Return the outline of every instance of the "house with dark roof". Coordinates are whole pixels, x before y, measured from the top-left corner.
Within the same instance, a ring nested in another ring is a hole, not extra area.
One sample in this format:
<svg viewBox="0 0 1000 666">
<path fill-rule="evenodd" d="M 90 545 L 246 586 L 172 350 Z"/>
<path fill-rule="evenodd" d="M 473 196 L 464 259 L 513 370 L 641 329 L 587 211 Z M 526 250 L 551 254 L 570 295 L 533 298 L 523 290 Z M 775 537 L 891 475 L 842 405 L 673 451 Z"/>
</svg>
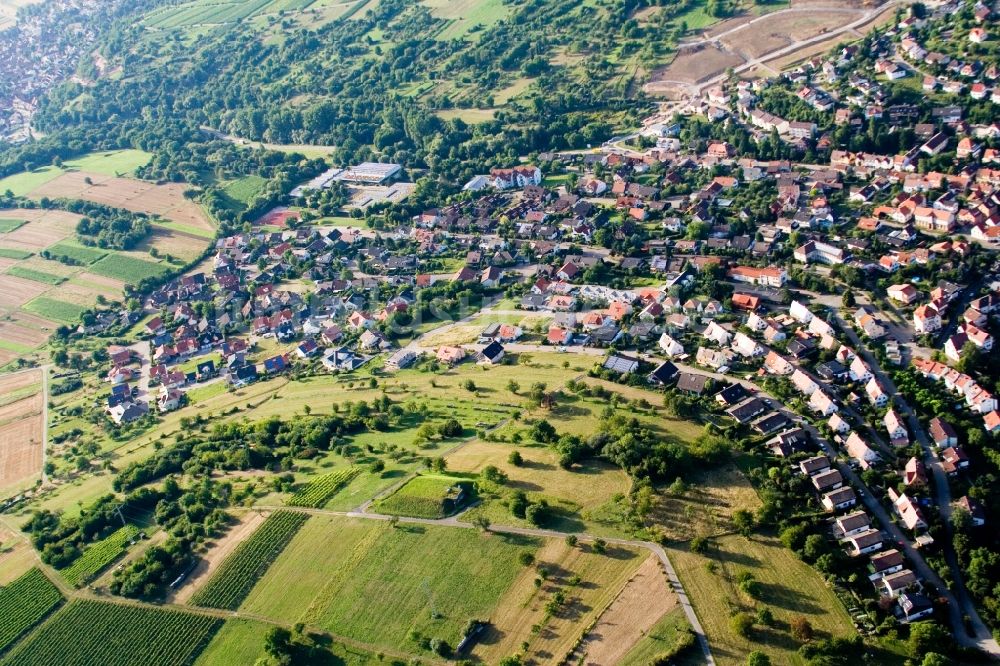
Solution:
<svg viewBox="0 0 1000 666">
<path fill-rule="evenodd" d="M 726 410 L 727 414 L 741 424 L 747 423 L 757 416 L 767 411 L 769 408 L 764 402 L 757 398 L 749 398 L 738 404 L 731 407 Z"/>
<path fill-rule="evenodd" d="M 625 355 L 609 355 L 603 365 L 604 369 L 621 374 L 632 374 L 639 368 L 639 361 L 637 358 Z"/>
<path fill-rule="evenodd" d="M 500 363 L 504 356 L 505 351 L 502 344 L 494 340 L 481 350 L 477 356 L 477 364 L 482 365 L 494 365 Z"/>
<path fill-rule="evenodd" d="M 650 383 L 661 385 L 666 385 L 672 383 L 678 378 L 679 370 L 673 363 L 666 361 L 657 366 L 647 377 Z"/>
<path fill-rule="evenodd" d="M 678 378 L 677 389 L 689 393 L 700 395 L 712 384 L 712 378 L 708 376 L 687 372 L 682 372 Z"/>
<path fill-rule="evenodd" d="M 742 384 L 733 382 L 714 395 L 716 401 L 721 405 L 726 406 L 731 406 L 740 402 L 750 396 L 750 393 Z"/>
</svg>

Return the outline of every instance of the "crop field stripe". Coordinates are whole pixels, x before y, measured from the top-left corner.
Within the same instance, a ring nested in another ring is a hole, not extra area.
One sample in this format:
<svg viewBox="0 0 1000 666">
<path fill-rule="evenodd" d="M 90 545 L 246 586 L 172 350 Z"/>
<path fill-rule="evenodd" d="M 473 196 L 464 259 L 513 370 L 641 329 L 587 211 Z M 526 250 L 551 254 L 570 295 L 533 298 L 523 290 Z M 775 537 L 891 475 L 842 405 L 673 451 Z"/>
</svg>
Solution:
<svg viewBox="0 0 1000 666">
<path fill-rule="evenodd" d="M 7 274 L 13 276 L 55 286 L 67 281 L 65 277 L 56 275 L 19 266 L 12 266 L 7 270 Z"/>
<path fill-rule="evenodd" d="M 104 539 L 92 544 L 68 567 L 61 571 L 64 578 L 74 586 L 79 587 L 88 581 L 126 552 L 127 543 L 138 536 L 140 530 L 129 523 Z"/>
<path fill-rule="evenodd" d="M 39 569 L 33 568 L 6 586 L 0 588 L 0 651 L 4 650 L 26 632 L 48 615 L 64 599 L 59 591 Z"/>
<path fill-rule="evenodd" d="M 356 467 L 336 471 L 319 477 L 311 481 L 292 496 L 286 503 L 291 506 L 314 508 L 321 508 L 335 495 L 355 478 L 362 471 Z"/>
<path fill-rule="evenodd" d="M 146 261 L 129 256 L 115 253 L 104 257 L 93 264 L 89 270 L 94 273 L 107 277 L 123 281 L 130 284 L 135 284 L 146 278 L 158 276 L 170 270 L 162 265 Z"/>
<path fill-rule="evenodd" d="M 5 666 L 133 666 L 139 663 L 154 666 L 184 666 L 191 664 L 223 624 L 221 619 L 169 610 L 87 600 L 74 600 L 15 648 L 4 662 Z"/>
<path fill-rule="evenodd" d="M 309 517 L 301 512 L 279 511 L 270 516 L 249 538 L 238 546 L 201 590 L 192 597 L 192 604 L 197 605 L 232 610 L 236 610 L 258 581 L 295 535 Z"/>
<path fill-rule="evenodd" d="M 17 229 L 24 225 L 25 221 L 17 219 L 0 218 L 0 233 L 8 233 Z"/>
<path fill-rule="evenodd" d="M 25 259 L 30 257 L 34 254 L 31 252 L 17 249 L 7 248 L 0 248 L 0 258 L 21 259 Z"/>
<path fill-rule="evenodd" d="M 23 306 L 24 310 L 37 314 L 45 318 L 65 323 L 75 323 L 86 309 L 78 305 L 40 296 L 30 301 Z"/>
<path fill-rule="evenodd" d="M 90 264 L 102 258 L 109 253 L 105 250 L 101 250 L 80 245 L 76 245 L 66 242 L 61 242 L 45 248 L 52 258 L 58 260 L 59 257 L 64 257 L 78 262 L 84 264 Z"/>
</svg>

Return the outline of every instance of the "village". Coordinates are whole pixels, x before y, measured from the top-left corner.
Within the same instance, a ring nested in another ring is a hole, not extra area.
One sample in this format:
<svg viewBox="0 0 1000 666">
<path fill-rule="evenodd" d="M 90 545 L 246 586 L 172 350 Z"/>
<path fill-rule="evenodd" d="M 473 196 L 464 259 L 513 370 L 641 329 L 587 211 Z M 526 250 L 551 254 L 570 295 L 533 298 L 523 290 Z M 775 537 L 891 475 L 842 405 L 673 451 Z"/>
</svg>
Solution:
<svg viewBox="0 0 1000 666">
<path fill-rule="evenodd" d="M 470 402 L 505 418 L 475 422 L 480 444 L 525 416 L 503 397 L 477 392 L 477 374 L 501 371 L 540 354 L 583 369 L 563 386 L 535 382 L 531 402 L 545 410 L 576 399 L 585 380 L 625 392 L 634 389 L 632 408 L 648 404 L 693 423 L 766 463 L 747 473 L 758 492 L 773 492 L 788 521 L 822 525 L 822 556 L 805 555 L 807 537 L 790 526 L 771 534 L 816 571 L 840 599 L 859 635 L 873 638 L 928 619 L 950 627 L 959 646 L 998 655 L 986 565 L 975 568 L 968 543 L 989 543 L 996 528 L 995 468 L 1000 427 L 1000 368 L 994 348 L 1000 313 L 1000 74 L 996 3 L 949 0 L 899 8 L 893 19 L 855 42 L 803 60 L 774 77 L 728 74 L 695 94 L 661 101 L 640 126 L 588 149 L 537 152 L 466 173 L 441 196 L 422 171 L 387 156 L 321 166 L 263 213 L 223 228 L 200 259 L 142 289 L 127 303 L 102 304 L 63 337 L 110 340 L 84 362 L 98 366 L 98 390 L 86 385 L 87 417 L 119 442 L 153 433 L 160 423 L 202 424 L 202 405 L 214 396 L 233 396 L 231 415 L 259 406 L 244 395 L 261 385 L 325 378 L 345 391 L 364 386 L 388 407 L 392 389 L 405 396 L 415 373 L 459 380 Z M 27 139 L 36 91 L 0 92 L 0 132 L 13 140 Z M 450 510 L 410 522 L 455 527 L 469 497 L 455 476 L 442 488 Z M 395 519 L 368 511 L 392 494 L 337 508 L 337 518 Z M 315 202 L 328 190 L 343 198 L 336 215 L 319 214 Z M 427 472 L 445 474 L 444 456 L 426 461 Z M 368 452 L 402 454 L 389 445 L 367 443 Z M 38 72 L 40 91 L 58 74 Z M 290 457 L 273 466 L 292 478 Z M 507 392 L 523 399 L 517 379 L 511 378 Z M 695 632 L 713 663 L 700 625 Z"/>
</svg>

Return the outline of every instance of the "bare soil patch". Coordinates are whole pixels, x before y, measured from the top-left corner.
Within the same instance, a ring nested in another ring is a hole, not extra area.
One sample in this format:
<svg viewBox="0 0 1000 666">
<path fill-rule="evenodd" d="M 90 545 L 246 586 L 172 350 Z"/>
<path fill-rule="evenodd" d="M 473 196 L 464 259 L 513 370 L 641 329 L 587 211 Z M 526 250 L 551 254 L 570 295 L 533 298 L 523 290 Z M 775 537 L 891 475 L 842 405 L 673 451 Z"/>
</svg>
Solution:
<svg viewBox="0 0 1000 666">
<path fill-rule="evenodd" d="M 40 371 L 29 371 L 0 375 L 0 394 L 5 394 L 11 392 L 37 384 L 42 380 Z"/>
<path fill-rule="evenodd" d="M 0 210 L 0 217 L 25 220 L 27 223 L 15 230 L 3 236 L 2 243 L 4 247 L 23 250 L 36 253 L 49 246 L 72 235 L 81 216 L 57 210 L 15 209 L 13 210 Z"/>
<path fill-rule="evenodd" d="M 689 84 L 701 82 L 724 72 L 727 68 L 739 66 L 746 61 L 737 54 L 727 52 L 714 45 L 703 45 L 685 49 L 677 55 L 671 64 L 654 72 L 651 79 L 651 83 L 657 83 L 661 81 L 676 81 Z"/>
<path fill-rule="evenodd" d="M 0 489 L 11 488 L 22 484 L 39 475 L 42 468 L 42 425 L 43 399 L 40 393 L 36 395 L 0 408 Z"/>
<path fill-rule="evenodd" d="M 51 285 L 3 274 L 0 278 L 0 308 L 17 308 L 50 289 Z"/>
<path fill-rule="evenodd" d="M 854 12 L 834 11 L 825 11 L 818 9 L 808 12 L 792 12 L 776 14 L 725 37 L 721 41 L 728 47 L 745 55 L 751 59 L 760 57 L 801 40 L 809 39 L 856 19 Z"/>
<path fill-rule="evenodd" d="M 618 663 L 654 626 L 662 617 L 677 605 L 678 599 L 675 593 L 669 589 L 659 560 L 651 555 L 639 568 L 615 599 L 601 615 L 598 621 L 581 642 L 570 661 L 588 666 L 612 666 Z"/>
<path fill-rule="evenodd" d="M 7 585 L 31 568 L 34 563 L 34 557 L 32 549 L 24 540 L 19 538 L 15 533 L 3 526 L 0 526 L 0 585 Z"/>
<path fill-rule="evenodd" d="M 212 225 L 198 205 L 184 198 L 185 185 L 173 183 L 161 185 L 136 179 L 108 177 L 86 172 L 68 172 L 31 191 L 32 198 L 48 197 L 53 198 L 65 197 L 82 199 L 132 211 L 156 215 L 175 222 L 206 230 L 213 230 Z"/>
<path fill-rule="evenodd" d="M 251 512 L 241 517 L 238 523 L 229 529 L 227 533 L 212 543 L 206 552 L 202 554 L 198 564 L 182 586 L 172 594 L 168 601 L 175 603 L 187 603 L 193 595 L 211 576 L 218 567 L 236 547 L 252 534 L 267 517 L 267 513 Z"/>
</svg>

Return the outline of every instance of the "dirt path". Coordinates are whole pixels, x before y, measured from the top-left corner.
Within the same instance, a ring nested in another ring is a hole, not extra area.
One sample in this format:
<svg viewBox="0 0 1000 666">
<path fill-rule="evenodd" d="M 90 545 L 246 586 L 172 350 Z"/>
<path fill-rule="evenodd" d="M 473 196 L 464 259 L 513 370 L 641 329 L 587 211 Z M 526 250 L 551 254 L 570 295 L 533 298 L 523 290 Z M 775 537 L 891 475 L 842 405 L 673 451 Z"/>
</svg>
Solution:
<svg viewBox="0 0 1000 666">
<path fill-rule="evenodd" d="M 182 586 L 168 597 L 167 602 L 181 604 L 187 603 L 193 595 L 208 579 L 212 574 L 234 549 L 254 532 L 269 514 L 260 512 L 248 512 L 225 535 L 215 541 L 213 546 L 201 556 L 199 563 L 186 580 Z"/>
<path fill-rule="evenodd" d="M 579 658 L 584 666 L 611 666 L 619 662 L 653 627 L 665 614 L 677 606 L 679 598 L 668 589 L 658 558 L 650 556 L 638 569 L 616 598 L 601 615 L 597 622 L 574 653 L 572 660 L 575 664 Z"/>
</svg>

